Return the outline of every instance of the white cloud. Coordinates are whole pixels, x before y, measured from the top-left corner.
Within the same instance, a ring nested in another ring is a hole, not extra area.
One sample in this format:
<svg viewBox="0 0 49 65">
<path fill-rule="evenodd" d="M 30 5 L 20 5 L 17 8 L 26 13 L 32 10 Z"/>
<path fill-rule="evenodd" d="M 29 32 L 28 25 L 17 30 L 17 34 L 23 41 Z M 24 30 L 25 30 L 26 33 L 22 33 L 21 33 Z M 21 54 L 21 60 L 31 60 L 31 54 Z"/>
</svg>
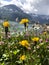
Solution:
<svg viewBox="0 0 49 65">
<path fill-rule="evenodd" d="M 7 5 L 11 3 L 7 1 L 1 0 L 1 2 L 3 6 L 6 5 Z"/>
<path fill-rule="evenodd" d="M 32 13 L 41 14 L 45 14 L 49 15 L 49 0 L 11 0 L 10 2 L 7 0 L 8 1 L 2 0 L 0 0 L 3 5 L 14 4 L 21 8 L 23 10 L 28 13 Z"/>
</svg>

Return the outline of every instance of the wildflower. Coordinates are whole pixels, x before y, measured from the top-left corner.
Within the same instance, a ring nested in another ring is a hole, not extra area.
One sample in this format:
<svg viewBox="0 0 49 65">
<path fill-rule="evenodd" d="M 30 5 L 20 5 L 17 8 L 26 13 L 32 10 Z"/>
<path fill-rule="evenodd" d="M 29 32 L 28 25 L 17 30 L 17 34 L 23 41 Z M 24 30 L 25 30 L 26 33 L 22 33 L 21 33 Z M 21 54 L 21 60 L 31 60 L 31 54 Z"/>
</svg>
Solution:
<svg viewBox="0 0 49 65">
<path fill-rule="evenodd" d="M 3 26 L 5 27 L 5 36 L 7 39 L 8 34 L 7 36 L 8 30 L 9 22 L 7 20 L 3 22 Z"/>
<path fill-rule="evenodd" d="M 41 46 L 37 45 L 37 49 L 41 48 L 39 47 Z"/>
<path fill-rule="evenodd" d="M 2 41 L 0 41 L 0 45 L 3 45 L 5 43 Z"/>
<path fill-rule="evenodd" d="M 26 19 L 22 19 L 20 22 L 20 24 L 28 23 L 29 21 L 27 18 Z"/>
<path fill-rule="evenodd" d="M 45 47 L 47 48 L 48 49 L 49 49 L 49 45 Z"/>
<path fill-rule="evenodd" d="M 12 38 L 10 37 L 12 36 L 8 35 L 8 39 Z"/>
<path fill-rule="evenodd" d="M 48 41 L 48 39 L 46 39 L 46 44 Z"/>
<path fill-rule="evenodd" d="M 10 26 L 9 25 L 9 23 L 10 22 L 7 21 L 3 22 L 3 26 L 6 27 Z"/>
<path fill-rule="evenodd" d="M 28 24 L 27 24 L 29 21 L 27 18 L 26 19 L 22 19 L 20 22 L 20 24 L 24 24 L 25 30 L 26 31 L 28 27 Z"/>
<path fill-rule="evenodd" d="M 43 32 L 44 35 L 48 34 L 46 33 L 48 32 Z"/>
<path fill-rule="evenodd" d="M 31 49 L 31 47 L 26 48 L 30 51 Z"/>
<path fill-rule="evenodd" d="M 30 35 L 28 31 L 26 31 L 25 36 L 28 37 Z"/>
<path fill-rule="evenodd" d="M 24 40 L 18 43 L 22 44 L 21 45 L 27 48 L 29 47 L 29 44 L 27 40 Z"/>
<path fill-rule="evenodd" d="M 35 37 L 31 39 L 35 42 L 38 42 L 39 40 L 39 38 L 37 37 Z"/>
<path fill-rule="evenodd" d="M 24 55 L 20 56 L 20 60 L 24 61 L 25 59 L 26 61 L 26 57 L 27 56 Z"/>
<path fill-rule="evenodd" d="M 40 39 L 39 41 L 40 43 L 43 42 L 43 39 Z"/>
</svg>

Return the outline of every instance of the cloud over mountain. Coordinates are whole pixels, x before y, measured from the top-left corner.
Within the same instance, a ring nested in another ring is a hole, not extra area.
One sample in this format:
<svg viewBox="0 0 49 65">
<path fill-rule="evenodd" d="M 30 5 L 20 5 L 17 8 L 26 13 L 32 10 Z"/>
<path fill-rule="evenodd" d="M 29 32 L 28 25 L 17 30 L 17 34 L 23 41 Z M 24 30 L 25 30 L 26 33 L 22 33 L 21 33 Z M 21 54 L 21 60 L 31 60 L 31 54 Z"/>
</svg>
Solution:
<svg viewBox="0 0 49 65">
<path fill-rule="evenodd" d="M 24 12 L 28 13 L 32 13 L 41 14 L 49 15 L 49 0 L 1 0 L 1 3 L 4 5 L 10 4 L 14 4 L 21 8 Z"/>
</svg>

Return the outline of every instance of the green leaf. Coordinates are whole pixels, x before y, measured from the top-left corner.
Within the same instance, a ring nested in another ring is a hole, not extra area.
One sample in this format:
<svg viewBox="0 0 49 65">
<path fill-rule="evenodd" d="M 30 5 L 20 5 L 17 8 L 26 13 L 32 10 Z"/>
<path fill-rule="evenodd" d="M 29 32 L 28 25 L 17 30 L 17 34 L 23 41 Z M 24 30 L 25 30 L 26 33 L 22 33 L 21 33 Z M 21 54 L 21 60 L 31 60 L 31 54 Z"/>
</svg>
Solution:
<svg viewBox="0 0 49 65">
<path fill-rule="evenodd" d="M 3 57 L 6 57 L 6 54 L 3 54 Z"/>
<path fill-rule="evenodd" d="M 0 65 L 5 65 L 4 62 Z"/>
<path fill-rule="evenodd" d="M 23 62 L 21 61 L 15 61 L 20 64 L 21 63 Z"/>
<path fill-rule="evenodd" d="M 13 53 L 15 56 L 18 52 L 19 53 L 20 50 L 14 50 Z"/>
</svg>

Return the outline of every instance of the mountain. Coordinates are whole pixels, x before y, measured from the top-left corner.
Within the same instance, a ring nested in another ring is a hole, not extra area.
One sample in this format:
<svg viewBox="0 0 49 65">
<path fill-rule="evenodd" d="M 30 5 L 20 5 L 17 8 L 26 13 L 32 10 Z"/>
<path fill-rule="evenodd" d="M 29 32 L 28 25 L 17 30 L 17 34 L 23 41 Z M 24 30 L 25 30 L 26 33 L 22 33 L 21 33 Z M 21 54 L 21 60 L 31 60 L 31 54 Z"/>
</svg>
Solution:
<svg viewBox="0 0 49 65">
<path fill-rule="evenodd" d="M 49 23 L 49 15 L 44 15 L 34 14 L 30 13 L 30 14 L 32 18 L 32 22 L 35 21 L 33 22 L 38 22 L 42 24 L 47 23 Z"/>
<path fill-rule="evenodd" d="M 7 6 L 0 7 L 0 19 L 6 19 L 10 20 L 15 21 L 17 17 L 20 21 L 22 18 L 29 18 L 29 20 L 31 20 L 31 16 L 30 15 L 25 13 L 18 7 L 15 5 L 11 4 L 9 5 L 5 5 Z"/>
<path fill-rule="evenodd" d="M 43 23 L 41 24 L 45 23 L 49 23 L 49 15 L 41 15 L 37 14 L 33 13 L 35 14 L 29 13 L 28 14 L 26 13 L 21 9 L 15 5 L 11 4 L 9 5 L 7 5 L 0 7 L 0 19 L 7 19 L 13 21 L 17 20 L 16 19 L 16 17 L 19 21 L 23 18 L 28 18 L 31 22 L 30 23 L 38 22 L 39 20 L 39 23 Z"/>
</svg>

